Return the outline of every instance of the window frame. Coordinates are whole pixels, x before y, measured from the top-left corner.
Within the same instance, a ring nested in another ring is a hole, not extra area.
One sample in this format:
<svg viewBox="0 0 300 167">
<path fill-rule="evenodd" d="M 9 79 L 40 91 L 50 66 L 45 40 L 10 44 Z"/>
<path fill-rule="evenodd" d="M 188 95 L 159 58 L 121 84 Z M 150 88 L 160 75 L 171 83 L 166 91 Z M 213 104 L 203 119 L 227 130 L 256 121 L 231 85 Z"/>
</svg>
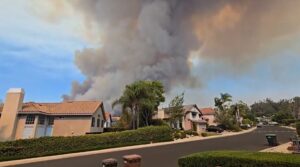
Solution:
<svg viewBox="0 0 300 167">
<path fill-rule="evenodd" d="M 91 123 L 91 127 L 95 127 L 95 117 L 92 117 Z"/>
<path fill-rule="evenodd" d="M 44 125 L 45 123 L 45 119 L 46 119 L 44 115 L 39 115 L 38 118 L 38 125 Z"/>
<path fill-rule="evenodd" d="M 35 115 L 27 115 L 26 117 L 25 124 L 28 125 L 33 125 L 35 122 Z"/>
<path fill-rule="evenodd" d="M 50 125 L 54 125 L 54 117 L 48 117 L 48 123 L 46 124 Z"/>
<path fill-rule="evenodd" d="M 97 122 L 97 127 L 100 127 L 100 119 L 98 117 Z"/>
</svg>

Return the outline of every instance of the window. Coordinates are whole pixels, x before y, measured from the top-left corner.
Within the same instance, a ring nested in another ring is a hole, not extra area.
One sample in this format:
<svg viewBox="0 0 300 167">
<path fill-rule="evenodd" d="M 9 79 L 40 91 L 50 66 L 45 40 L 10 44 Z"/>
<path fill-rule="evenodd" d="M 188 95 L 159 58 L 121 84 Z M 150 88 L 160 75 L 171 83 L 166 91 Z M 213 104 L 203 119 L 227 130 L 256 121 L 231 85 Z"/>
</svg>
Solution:
<svg viewBox="0 0 300 167">
<path fill-rule="evenodd" d="M 48 117 L 48 125 L 53 125 L 54 123 L 54 117 Z"/>
<path fill-rule="evenodd" d="M 95 119 L 96 118 L 92 117 L 91 127 L 94 127 L 95 125 Z"/>
<path fill-rule="evenodd" d="M 41 115 L 40 115 L 38 119 L 38 124 L 40 125 L 44 125 L 45 121 L 45 116 Z"/>
<path fill-rule="evenodd" d="M 25 124 L 34 124 L 35 119 L 35 115 L 27 115 L 26 119 Z"/>
<path fill-rule="evenodd" d="M 192 118 L 195 118 L 197 114 L 198 113 L 192 112 Z"/>
<path fill-rule="evenodd" d="M 97 119 L 97 127 L 101 126 L 100 125 L 100 119 Z"/>
<path fill-rule="evenodd" d="M 101 123 L 101 127 L 104 127 L 104 121 L 102 119 Z"/>
</svg>

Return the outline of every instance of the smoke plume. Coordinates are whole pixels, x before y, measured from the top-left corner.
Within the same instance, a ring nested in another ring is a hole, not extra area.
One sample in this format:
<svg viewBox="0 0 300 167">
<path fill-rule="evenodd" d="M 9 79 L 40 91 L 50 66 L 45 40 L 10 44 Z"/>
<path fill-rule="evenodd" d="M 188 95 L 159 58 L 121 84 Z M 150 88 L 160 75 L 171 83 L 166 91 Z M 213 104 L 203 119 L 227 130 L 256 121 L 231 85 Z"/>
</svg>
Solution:
<svg viewBox="0 0 300 167">
<path fill-rule="evenodd" d="M 77 51 L 75 55 L 75 62 L 77 66 L 86 77 L 86 81 L 81 84 L 74 80 L 72 92 L 64 97 L 68 99 L 97 99 L 112 100 L 119 96 L 124 86 L 134 81 L 148 79 L 162 81 L 168 90 L 177 85 L 198 86 L 201 82 L 201 76 L 192 76 L 189 59 L 192 52 L 197 52 L 199 58 L 218 61 L 226 63 L 231 67 L 234 63 L 234 68 L 246 68 L 263 56 L 270 56 L 279 49 L 293 46 L 294 40 L 299 39 L 300 21 L 300 0 L 261 0 L 257 1 L 249 0 L 221 0 L 215 1 L 207 0 L 81 0 L 65 1 L 65 5 L 72 8 L 75 13 L 79 14 L 85 23 L 86 31 L 95 41 L 99 41 L 98 46 Z"/>
</svg>

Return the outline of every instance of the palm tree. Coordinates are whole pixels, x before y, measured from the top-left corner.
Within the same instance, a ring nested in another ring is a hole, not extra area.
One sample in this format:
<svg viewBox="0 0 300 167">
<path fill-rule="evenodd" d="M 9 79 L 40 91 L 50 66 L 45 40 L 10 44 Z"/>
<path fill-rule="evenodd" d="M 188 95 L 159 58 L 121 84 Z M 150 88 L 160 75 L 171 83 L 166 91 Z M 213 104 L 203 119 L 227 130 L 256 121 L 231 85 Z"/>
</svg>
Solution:
<svg viewBox="0 0 300 167">
<path fill-rule="evenodd" d="M 161 101 L 162 103 L 165 99 L 163 95 L 164 91 L 164 89 L 161 83 L 157 81 L 137 81 L 130 85 L 127 85 L 121 97 L 113 102 L 112 106 L 113 108 L 117 105 L 121 105 L 124 111 L 125 109 L 129 110 L 132 114 L 132 125 L 133 129 L 135 129 L 139 127 L 140 122 L 140 110 L 145 109 L 153 110 L 157 108 L 159 105 Z"/>
<path fill-rule="evenodd" d="M 225 109 L 225 108 L 229 107 L 225 104 L 228 102 L 231 102 L 232 100 L 232 96 L 230 94 L 226 93 L 221 93 L 220 96 L 222 97 L 218 98 L 217 96 L 214 100 L 215 101 L 215 105 L 220 111 L 224 111 Z"/>
<path fill-rule="evenodd" d="M 115 100 L 112 104 L 112 108 L 113 108 L 117 105 L 121 105 L 122 107 L 122 111 L 127 110 L 131 112 L 132 112 L 132 125 L 133 129 L 136 129 L 136 115 L 138 107 L 138 94 L 139 90 L 134 86 L 126 86 L 126 88 L 123 94 L 119 99 Z"/>
</svg>

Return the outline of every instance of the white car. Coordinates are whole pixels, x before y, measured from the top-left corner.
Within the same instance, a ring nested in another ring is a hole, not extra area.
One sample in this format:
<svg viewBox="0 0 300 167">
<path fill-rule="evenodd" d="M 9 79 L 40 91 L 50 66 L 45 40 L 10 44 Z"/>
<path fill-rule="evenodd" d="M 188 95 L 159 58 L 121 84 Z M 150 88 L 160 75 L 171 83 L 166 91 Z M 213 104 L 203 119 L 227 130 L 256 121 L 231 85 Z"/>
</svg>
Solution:
<svg viewBox="0 0 300 167">
<path fill-rule="evenodd" d="M 257 127 L 263 127 L 263 122 L 262 124 L 261 122 L 257 124 Z"/>
<path fill-rule="evenodd" d="M 276 122 L 272 121 L 272 122 L 267 123 L 272 126 L 275 126 L 280 125 Z"/>
</svg>

